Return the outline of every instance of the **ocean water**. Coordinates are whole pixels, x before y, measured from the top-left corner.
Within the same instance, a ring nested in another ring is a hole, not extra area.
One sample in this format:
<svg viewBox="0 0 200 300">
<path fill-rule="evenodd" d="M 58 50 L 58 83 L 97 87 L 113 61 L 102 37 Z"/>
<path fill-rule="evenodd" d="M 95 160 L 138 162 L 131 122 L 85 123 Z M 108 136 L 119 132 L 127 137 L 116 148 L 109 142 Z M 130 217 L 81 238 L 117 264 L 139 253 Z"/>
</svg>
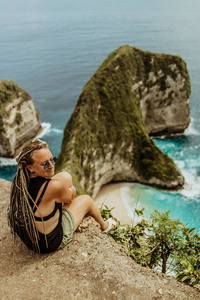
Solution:
<svg viewBox="0 0 200 300">
<path fill-rule="evenodd" d="M 200 157 L 199 153 L 200 143 L 199 99 L 200 91 L 200 37 L 199 33 L 200 23 L 199 13 L 200 5 L 199 1 L 175 0 L 162 1 L 158 0 L 126 0 L 122 1 L 116 0 L 76 0 L 72 1 L 66 0 L 17 0 L 1 0 L 0 21 L 0 56 L 1 60 L 0 79 L 6 78 L 14 80 L 21 87 L 27 90 L 33 98 L 36 107 L 39 111 L 44 130 L 41 137 L 48 142 L 54 155 L 59 155 L 63 134 L 63 130 L 74 108 L 83 87 L 109 53 L 122 45 L 127 44 L 149 51 L 179 55 L 186 61 L 190 75 L 192 89 L 190 104 L 192 121 L 190 126 L 184 134 L 166 138 L 161 137 L 153 140 L 159 147 L 173 158 L 185 177 L 186 181 L 184 189 L 177 192 L 165 192 L 145 186 L 133 183 L 124 183 L 121 191 L 124 198 L 128 202 L 130 213 L 137 206 L 145 207 L 145 213 L 148 217 L 154 208 L 166 210 L 170 209 L 174 218 L 179 218 L 185 223 L 199 231 L 200 199 Z M 0 158 L 0 177 L 5 179 L 12 180 L 16 169 L 16 161 Z"/>
</svg>

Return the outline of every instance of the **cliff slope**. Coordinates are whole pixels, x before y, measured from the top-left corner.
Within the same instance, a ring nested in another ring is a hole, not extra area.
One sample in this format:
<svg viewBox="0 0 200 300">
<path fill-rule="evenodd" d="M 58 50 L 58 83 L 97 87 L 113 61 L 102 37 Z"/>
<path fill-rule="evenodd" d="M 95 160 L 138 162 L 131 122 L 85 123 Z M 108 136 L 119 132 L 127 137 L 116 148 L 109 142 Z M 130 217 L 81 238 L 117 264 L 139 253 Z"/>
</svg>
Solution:
<svg viewBox="0 0 200 300">
<path fill-rule="evenodd" d="M 58 158 L 57 170 L 68 170 L 72 175 L 79 192 L 85 190 L 94 197 L 102 186 L 108 182 L 121 181 L 133 181 L 165 188 L 176 188 L 183 185 L 184 180 L 171 158 L 161 152 L 156 146 L 148 134 L 178 132 L 182 131 L 188 126 L 190 119 L 188 99 L 190 94 L 190 84 L 189 77 L 185 63 L 180 57 L 169 55 L 144 52 L 131 46 L 122 46 L 108 56 L 96 72 L 84 87 L 74 111 L 64 131 L 61 153 Z"/>
<path fill-rule="evenodd" d="M 1 230 L 0 235 L 0 260 L 1 264 L 0 281 L 0 290 L 1 300 L 22 300 L 20 299 L 33 300 L 69 299 L 78 300 L 117 300 L 129 300 L 133 299 L 138 300 L 153 300 L 158 299 L 169 300 L 196 300 L 200 299 L 200 290 L 197 288 L 193 288 L 180 283 L 171 277 L 162 274 L 156 271 L 145 269 L 136 264 L 127 254 L 125 249 L 121 246 L 115 243 L 113 239 L 103 234 L 95 222 L 90 218 L 86 218 L 79 227 L 71 243 L 67 245 L 64 249 L 49 255 L 39 255 L 29 251 L 18 239 L 14 245 L 14 242 L 7 224 L 6 215 L 7 208 L 9 201 L 9 194 L 10 182 L 0 179 L 0 226 Z"/>
<path fill-rule="evenodd" d="M 9 157 L 13 157 L 16 150 L 20 147 L 26 142 L 32 138 L 37 134 L 41 127 L 39 112 L 34 108 L 33 100 L 27 92 L 19 87 L 17 84 L 12 81 L 4 79 L 5 80 L 0 80 L 0 156 Z"/>
<path fill-rule="evenodd" d="M 144 52 L 142 56 L 142 69 L 146 74 L 146 78 L 141 76 L 140 81 L 138 81 L 133 85 L 132 89 L 136 94 L 140 102 L 141 110 L 146 127 L 146 128 L 150 135 L 167 135 L 181 133 L 190 125 L 190 115 L 189 100 L 191 89 L 189 75 L 185 62 L 180 57 L 176 56 L 160 54 L 152 54 L 148 52 Z"/>
</svg>

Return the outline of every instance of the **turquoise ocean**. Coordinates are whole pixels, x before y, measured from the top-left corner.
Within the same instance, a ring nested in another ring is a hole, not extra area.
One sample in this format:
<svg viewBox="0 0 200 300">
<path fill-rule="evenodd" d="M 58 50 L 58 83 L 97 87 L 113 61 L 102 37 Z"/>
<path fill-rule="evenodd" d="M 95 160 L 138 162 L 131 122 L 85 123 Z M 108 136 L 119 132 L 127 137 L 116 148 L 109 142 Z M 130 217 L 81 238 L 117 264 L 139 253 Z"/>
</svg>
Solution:
<svg viewBox="0 0 200 300">
<path fill-rule="evenodd" d="M 111 51 L 126 44 L 148 51 L 178 55 L 186 61 L 190 76 L 192 91 L 190 99 L 191 117 L 191 124 L 184 134 L 165 138 L 161 137 L 153 139 L 157 146 L 174 159 L 185 178 L 185 188 L 177 192 L 169 192 L 134 183 L 123 183 L 120 191 L 131 214 L 135 207 L 145 207 L 145 215 L 149 217 L 153 209 L 170 210 L 172 218 L 179 218 L 183 223 L 195 228 L 200 234 L 200 117 L 200 103 L 199 99 L 200 91 L 200 2 L 196 0 L 170 0 L 166 1 L 156 0 L 100 0 L 27 0 L 1 0 L 0 19 L 0 79 L 6 78 L 13 80 L 21 87 L 27 90 L 34 100 L 34 104 L 39 111 L 43 127 L 41 137 L 49 144 L 53 154 L 58 155 L 60 151 L 64 128 L 75 106 L 83 87 Z M 0 177 L 12 181 L 16 170 L 15 160 L 0 158 Z"/>
</svg>

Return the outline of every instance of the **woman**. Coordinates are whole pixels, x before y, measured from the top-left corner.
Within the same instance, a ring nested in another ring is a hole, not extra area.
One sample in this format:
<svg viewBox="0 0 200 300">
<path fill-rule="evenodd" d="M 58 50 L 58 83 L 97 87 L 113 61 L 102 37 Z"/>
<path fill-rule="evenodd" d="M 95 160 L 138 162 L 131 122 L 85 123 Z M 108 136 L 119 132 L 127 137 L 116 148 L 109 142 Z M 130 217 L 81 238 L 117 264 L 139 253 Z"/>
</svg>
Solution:
<svg viewBox="0 0 200 300">
<path fill-rule="evenodd" d="M 17 234 L 28 247 L 36 252 L 43 253 L 49 253 L 62 248 L 72 240 L 73 234 L 86 214 L 91 215 L 100 225 L 102 229 L 106 234 L 116 227 L 117 220 L 114 217 L 104 222 L 98 209 L 89 195 L 82 195 L 75 198 L 76 190 L 72 183 L 72 178 L 70 174 L 66 172 L 62 172 L 54 175 L 55 158 L 52 155 L 47 144 L 39 139 L 35 139 L 24 147 L 17 159 L 18 165 L 17 172 L 14 178 L 11 189 L 10 205 L 8 212 L 8 217 L 12 232 Z"/>
</svg>

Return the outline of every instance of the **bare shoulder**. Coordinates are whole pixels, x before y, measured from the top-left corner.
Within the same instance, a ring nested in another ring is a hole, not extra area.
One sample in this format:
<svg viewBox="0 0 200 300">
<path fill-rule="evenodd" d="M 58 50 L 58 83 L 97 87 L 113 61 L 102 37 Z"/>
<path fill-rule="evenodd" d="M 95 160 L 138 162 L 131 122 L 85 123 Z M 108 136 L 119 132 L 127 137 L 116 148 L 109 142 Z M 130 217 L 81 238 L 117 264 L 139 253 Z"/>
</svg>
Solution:
<svg viewBox="0 0 200 300">
<path fill-rule="evenodd" d="M 57 179 L 51 179 L 48 186 L 47 190 L 45 194 L 44 201 L 47 202 L 52 202 L 50 201 L 57 202 L 63 202 L 63 195 L 65 195 L 67 191 L 65 186 L 63 182 L 61 180 Z"/>
<path fill-rule="evenodd" d="M 72 193 L 70 190 L 62 180 L 56 178 L 55 180 L 53 177 L 49 184 L 49 189 L 47 197 L 48 197 L 50 201 L 52 200 L 55 202 L 61 203 L 65 203 L 71 200 L 72 194 Z"/>
<path fill-rule="evenodd" d="M 49 191 L 51 191 L 51 193 L 56 193 L 56 194 L 60 192 L 64 192 L 62 191 L 66 188 L 65 187 L 64 183 L 61 180 L 57 179 L 51 179 L 51 180 L 49 184 Z"/>
</svg>

